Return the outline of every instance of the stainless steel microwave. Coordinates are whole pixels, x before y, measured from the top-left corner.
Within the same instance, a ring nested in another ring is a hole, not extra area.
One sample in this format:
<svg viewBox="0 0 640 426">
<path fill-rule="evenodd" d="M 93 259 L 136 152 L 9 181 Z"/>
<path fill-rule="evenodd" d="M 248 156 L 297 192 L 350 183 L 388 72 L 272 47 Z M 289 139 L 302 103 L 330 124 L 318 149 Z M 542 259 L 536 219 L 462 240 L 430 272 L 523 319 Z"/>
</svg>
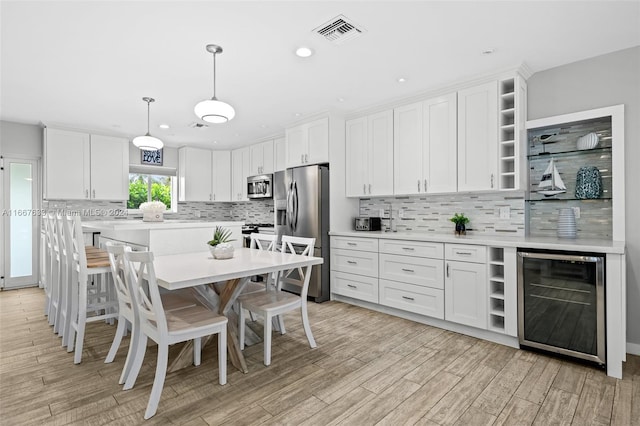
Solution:
<svg viewBox="0 0 640 426">
<path fill-rule="evenodd" d="M 247 197 L 250 199 L 273 198 L 273 174 L 266 174 L 264 175 L 251 176 L 247 178 Z"/>
</svg>

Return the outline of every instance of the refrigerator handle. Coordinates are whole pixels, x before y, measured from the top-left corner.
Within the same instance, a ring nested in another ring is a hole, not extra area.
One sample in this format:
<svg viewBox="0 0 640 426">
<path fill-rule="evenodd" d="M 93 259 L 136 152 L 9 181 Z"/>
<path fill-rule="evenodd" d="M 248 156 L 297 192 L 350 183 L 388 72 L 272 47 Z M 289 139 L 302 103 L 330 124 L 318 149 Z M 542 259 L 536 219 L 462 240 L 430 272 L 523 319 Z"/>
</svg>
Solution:
<svg viewBox="0 0 640 426">
<path fill-rule="evenodd" d="M 298 199 L 297 182 L 293 181 L 293 203 L 294 207 L 293 216 L 293 224 L 292 222 L 293 230 L 295 231 L 297 227 L 298 219 L 298 209 L 299 211 Z"/>
<path fill-rule="evenodd" d="M 287 190 L 286 203 L 286 212 L 287 228 L 288 228 L 291 233 L 293 229 L 293 227 L 292 229 L 293 210 L 293 199 L 292 201 L 293 193 L 293 183 L 289 183 Z"/>
</svg>

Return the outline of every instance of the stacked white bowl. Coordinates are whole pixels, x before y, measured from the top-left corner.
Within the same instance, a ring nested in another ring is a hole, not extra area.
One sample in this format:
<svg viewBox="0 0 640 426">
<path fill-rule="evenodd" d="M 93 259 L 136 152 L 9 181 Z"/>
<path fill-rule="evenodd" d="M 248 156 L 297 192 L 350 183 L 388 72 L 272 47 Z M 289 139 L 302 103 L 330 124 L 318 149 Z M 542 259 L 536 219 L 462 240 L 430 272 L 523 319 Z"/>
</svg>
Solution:
<svg viewBox="0 0 640 426">
<path fill-rule="evenodd" d="M 562 208 L 559 213 L 558 220 L 557 236 L 560 238 L 575 238 L 577 230 L 575 217 L 573 209 L 569 208 Z"/>
</svg>

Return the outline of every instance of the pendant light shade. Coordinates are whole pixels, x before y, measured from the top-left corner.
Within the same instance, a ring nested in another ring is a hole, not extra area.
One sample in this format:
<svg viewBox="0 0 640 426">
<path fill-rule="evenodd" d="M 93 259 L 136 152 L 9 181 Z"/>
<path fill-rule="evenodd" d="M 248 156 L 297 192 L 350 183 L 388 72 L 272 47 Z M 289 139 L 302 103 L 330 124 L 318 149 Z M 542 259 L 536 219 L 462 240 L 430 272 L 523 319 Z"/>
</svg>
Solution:
<svg viewBox="0 0 640 426">
<path fill-rule="evenodd" d="M 222 53 L 223 49 L 219 46 L 211 44 L 206 46 L 207 51 L 213 54 L 213 95 L 211 99 L 206 99 L 200 102 L 194 107 L 194 111 L 197 116 L 204 121 L 217 124 L 224 123 L 234 118 L 235 114 L 234 108 L 230 105 L 216 98 L 216 54 Z"/>
<path fill-rule="evenodd" d="M 155 151 L 161 149 L 163 146 L 163 142 L 159 139 L 150 135 L 149 130 L 149 119 L 150 103 L 155 101 L 155 99 L 148 97 L 143 97 L 142 100 L 147 103 L 148 116 L 147 119 L 147 132 L 145 135 L 134 138 L 132 142 L 137 147 L 142 150 Z"/>
</svg>

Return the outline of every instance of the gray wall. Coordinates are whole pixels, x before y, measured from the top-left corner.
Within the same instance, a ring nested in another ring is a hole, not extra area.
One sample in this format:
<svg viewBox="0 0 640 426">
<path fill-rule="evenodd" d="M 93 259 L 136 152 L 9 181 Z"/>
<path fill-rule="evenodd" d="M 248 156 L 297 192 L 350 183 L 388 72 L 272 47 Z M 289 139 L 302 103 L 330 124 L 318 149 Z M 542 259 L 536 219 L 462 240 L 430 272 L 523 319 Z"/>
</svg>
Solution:
<svg viewBox="0 0 640 426">
<path fill-rule="evenodd" d="M 640 180 L 640 168 L 637 163 L 640 158 L 640 47 L 627 49 L 536 73 L 528 81 L 528 120 L 621 104 L 625 104 L 625 177 L 626 189 L 625 202 L 627 262 L 627 341 L 634 344 L 640 344 L 640 276 L 640 227 L 635 217 L 640 208 L 637 185 Z"/>
<path fill-rule="evenodd" d="M 14 156 L 37 158 L 42 158 L 43 152 L 43 128 L 37 125 L 31 125 L 5 121 L 0 121 L 0 154 L 7 157 Z"/>
</svg>

